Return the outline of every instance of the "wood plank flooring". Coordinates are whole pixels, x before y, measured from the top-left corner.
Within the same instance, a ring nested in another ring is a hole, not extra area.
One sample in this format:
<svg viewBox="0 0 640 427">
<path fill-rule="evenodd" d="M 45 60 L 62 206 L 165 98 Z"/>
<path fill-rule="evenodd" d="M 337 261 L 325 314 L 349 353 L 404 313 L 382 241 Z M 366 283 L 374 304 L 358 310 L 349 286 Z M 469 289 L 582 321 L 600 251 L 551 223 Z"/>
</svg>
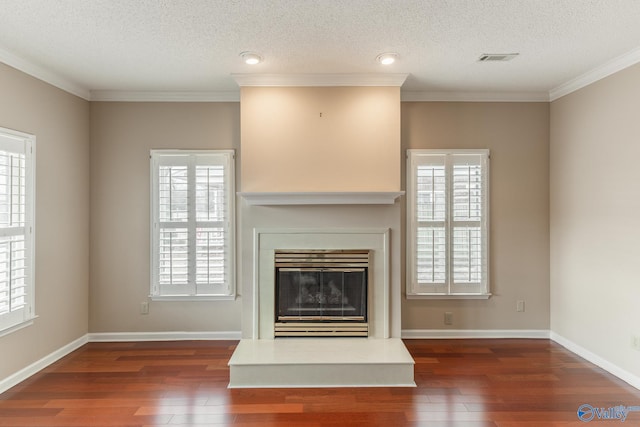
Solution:
<svg viewBox="0 0 640 427">
<path fill-rule="evenodd" d="M 640 391 L 569 352 L 549 340 L 505 340 L 405 340 L 406 345 L 416 361 L 415 370 L 417 388 L 242 389 L 227 389 L 229 374 L 227 362 L 238 342 L 232 341 L 201 341 L 114 343 L 90 343 L 13 388 L 0 395 L 0 426 L 132 426 L 235 426 L 332 427 L 355 426 L 512 427 L 585 426 L 577 417 L 578 407 L 584 403 L 599 408 L 640 405 Z M 640 412 L 631 412 L 622 426 L 640 426 Z M 621 421 L 602 421 L 595 417 L 594 427 L 613 425 L 620 426 Z"/>
</svg>

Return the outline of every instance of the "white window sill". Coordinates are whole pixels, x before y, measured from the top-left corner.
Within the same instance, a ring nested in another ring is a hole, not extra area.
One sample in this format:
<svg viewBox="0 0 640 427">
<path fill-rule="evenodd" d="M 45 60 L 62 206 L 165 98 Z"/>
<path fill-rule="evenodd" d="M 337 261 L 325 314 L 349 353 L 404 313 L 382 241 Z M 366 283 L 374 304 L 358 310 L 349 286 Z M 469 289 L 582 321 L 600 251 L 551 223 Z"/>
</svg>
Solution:
<svg viewBox="0 0 640 427">
<path fill-rule="evenodd" d="M 441 294 L 419 293 L 407 293 L 406 296 L 407 299 L 432 299 L 453 300 L 466 299 L 470 300 L 473 299 L 477 300 L 484 299 L 489 299 L 492 295 L 491 293 L 481 294 Z"/>
<path fill-rule="evenodd" d="M 231 301 L 236 299 L 236 295 L 205 295 L 199 296 L 191 295 L 187 296 L 175 295 L 153 295 L 149 297 L 151 301 L 168 301 L 166 302 L 174 301 L 189 302 L 208 301 Z"/>
<path fill-rule="evenodd" d="M 34 321 L 39 316 L 34 316 L 34 317 L 14 325 L 2 330 L 0 330 L 0 337 L 2 337 L 32 325 Z"/>
</svg>

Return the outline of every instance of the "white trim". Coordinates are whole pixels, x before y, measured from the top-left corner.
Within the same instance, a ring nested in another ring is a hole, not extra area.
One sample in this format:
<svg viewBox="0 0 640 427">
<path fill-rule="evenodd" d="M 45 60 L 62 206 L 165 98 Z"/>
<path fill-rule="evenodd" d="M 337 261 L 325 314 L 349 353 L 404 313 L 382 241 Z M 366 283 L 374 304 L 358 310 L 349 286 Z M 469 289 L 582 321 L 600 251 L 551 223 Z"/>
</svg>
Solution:
<svg viewBox="0 0 640 427">
<path fill-rule="evenodd" d="M 149 299 L 153 301 L 163 302 L 183 301 L 181 302 L 198 301 L 196 302 L 205 301 L 231 301 L 236 299 L 237 295 L 233 294 L 231 295 L 149 295 Z"/>
<path fill-rule="evenodd" d="M 627 68 L 640 62 L 640 48 L 636 48 L 628 52 L 602 64 L 595 68 L 564 83 L 549 90 L 549 100 L 554 101 L 564 96 L 569 94 Z"/>
<path fill-rule="evenodd" d="M 240 102 L 240 95 L 239 91 L 182 91 L 128 91 L 96 90 L 90 92 L 90 101 L 117 102 Z"/>
<path fill-rule="evenodd" d="M 0 47 L 0 62 L 5 64 L 53 86 L 86 100 L 90 100 L 90 91 L 86 88 L 75 83 L 59 75 L 22 58 Z"/>
<path fill-rule="evenodd" d="M 619 367 L 603 358 L 566 338 L 550 330 L 550 339 L 562 346 L 573 353 L 581 357 L 603 369 L 613 375 L 621 379 L 637 389 L 640 390 L 640 377 L 624 369 Z"/>
<path fill-rule="evenodd" d="M 287 385 L 280 384 L 276 385 L 272 384 L 264 385 L 233 385 L 229 384 L 227 388 L 230 389 L 271 389 L 276 388 L 283 389 L 294 388 L 298 389 L 303 388 L 372 388 L 378 388 L 382 387 L 387 388 L 395 388 L 399 387 L 406 388 L 414 388 L 418 386 L 414 383 L 404 383 L 382 384 L 375 383 L 369 384 L 358 384 L 354 383 L 344 384 L 329 384 L 331 385 L 321 384 Z"/>
<path fill-rule="evenodd" d="M 237 192 L 249 205 L 259 205 L 263 206 L 274 205 L 379 205 L 392 205 L 398 197 L 404 195 L 405 191 L 397 191 L 393 192 Z"/>
<path fill-rule="evenodd" d="M 250 86 L 269 87 L 301 87 L 312 86 L 327 87 L 350 86 L 387 86 L 398 87 L 402 86 L 408 75 L 403 73 L 332 73 L 310 74 L 256 74 L 234 73 L 230 75 L 240 87 Z"/>
<path fill-rule="evenodd" d="M 418 293 L 408 293 L 408 291 L 405 295 L 407 299 L 421 299 L 444 300 L 465 299 L 469 300 L 471 299 L 484 300 L 488 299 L 492 297 L 492 293 L 478 294 L 440 294 Z"/>
<path fill-rule="evenodd" d="M 403 339 L 494 339 L 498 338 L 521 339 L 549 339 L 549 330 L 528 330 L 524 329 L 508 330 L 489 329 L 485 330 L 435 329 L 410 329 L 408 330 L 403 330 L 401 335 Z"/>
<path fill-rule="evenodd" d="M 124 332 L 102 333 L 88 333 L 89 342 L 120 342 L 143 341 L 174 341 L 197 340 L 241 340 L 241 331 L 222 331 L 200 332 L 174 331 L 176 332 Z"/>
<path fill-rule="evenodd" d="M 38 317 L 37 315 L 22 322 L 2 330 L 0 330 L 0 338 L 27 327 L 33 325 L 35 318 L 36 320 L 39 316 Z"/>
<path fill-rule="evenodd" d="M 549 92 L 458 92 L 454 91 L 450 92 L 440 91 L 401 91 L 401 102 L 545 102 L 549 102 Z"/>
<path fill-rule="evenodd" d="M 2 393 L 18 384 L 45 368 L 79 348 L 88 342 L 88 335 L 83 336 L 51 353 L 28 366 L 5 378 L 0 381 L 0 393 Z"/>
</svg>

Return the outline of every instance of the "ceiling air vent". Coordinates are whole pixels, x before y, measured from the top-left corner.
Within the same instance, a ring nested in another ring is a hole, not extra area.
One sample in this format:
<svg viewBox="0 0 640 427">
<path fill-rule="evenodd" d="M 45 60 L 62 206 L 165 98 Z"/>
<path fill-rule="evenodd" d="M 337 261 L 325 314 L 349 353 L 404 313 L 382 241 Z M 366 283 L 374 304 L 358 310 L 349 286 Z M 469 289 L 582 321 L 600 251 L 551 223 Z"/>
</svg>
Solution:
<svg viewBox="0 0 640 427">
<path fill-rule="evenodd" d="M 480 55 L 478 61 L 483 62 L 494 62 L 498 61 L 502 62 L 511 60 L 520 54 L 518 53 L 510 53 L 506 54 L 484 54 Z"/>
</svg>

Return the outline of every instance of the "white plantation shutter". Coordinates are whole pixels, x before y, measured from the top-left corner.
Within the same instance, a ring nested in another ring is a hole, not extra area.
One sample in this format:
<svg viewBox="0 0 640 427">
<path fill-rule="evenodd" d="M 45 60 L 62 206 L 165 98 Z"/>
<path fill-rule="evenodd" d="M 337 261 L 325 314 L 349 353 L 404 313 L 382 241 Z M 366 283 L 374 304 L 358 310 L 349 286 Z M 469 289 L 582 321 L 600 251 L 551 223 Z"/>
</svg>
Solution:
<svg viewBox="0 0 640 427">
<path fill-rule="evenodd" d="M 407 288 L 408 295 L 488 295 L 488 150 L 408 150 L 407 177 L 408 203 L 407 211 L 408 225 L 408 272 L 409 284 Z"/>
<path fill-rule="evenodd" d="M 34 235 L 33 230 L 33 158 L 33 147 L 36 139 L 32 136 L 0 128 L 0 330 L 4 330 L 28 321 L 35 317 L 33 306 L 34 297 L 33 278 L 34 265 L 33 254 Z"/>
<path fill-rule="evenodd" d="M 205 151 L 155 150 L 151 153 L 152 167 L 152 297 L 201 297 L 232 296 L 234 289 L 233 283 L 234 257 L 233 240 L 234 194 L 233 151 Z"/>
<path fill-rule="evenodd" d="M 446 281 L 446 235 L 445 231 L 446 221 L 446 187 L 444 158 L 439 157 L 429 157 L 424 164 L 419 165 L 416 170 L 416 206 L 417 237 L 415 249 L 416 270 L 417 280 L 422 283 L 439 284 L 445 285 Z"/>
</svg>

